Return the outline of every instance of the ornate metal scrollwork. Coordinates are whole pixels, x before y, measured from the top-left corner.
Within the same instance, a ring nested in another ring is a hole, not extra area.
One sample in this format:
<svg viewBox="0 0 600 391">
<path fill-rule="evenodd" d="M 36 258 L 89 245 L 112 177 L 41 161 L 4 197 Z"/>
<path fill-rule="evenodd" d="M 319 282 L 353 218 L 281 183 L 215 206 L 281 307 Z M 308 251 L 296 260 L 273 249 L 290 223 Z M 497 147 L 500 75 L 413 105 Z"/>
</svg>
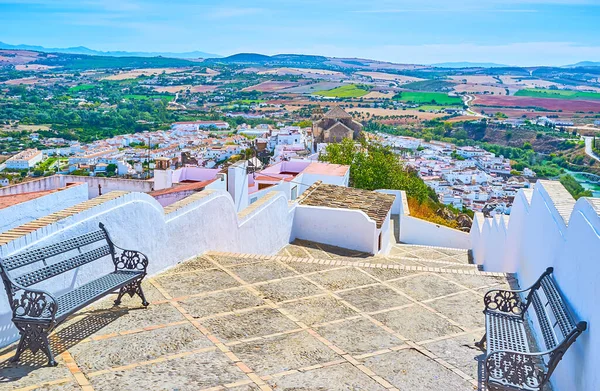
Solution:
<svg viewBox="0 0 600 391">
<path fill-rule="evenodd" d="M 120 290 L 117 298 L 114 304 L 119 305 L 123 296 L 123 295 L 127 294 L 131 297 L 138 295 L 142 300 L 142 304 L 147 307 L 149 304 L 146 299 L 141 286 L 141 279 L 133 281 L 126 285 L 120 288 Z"/>
<path fill-rule="evenodd" d="M 38 291 L 22 290 L 19 297 L 19 291 L 15 292 L 13 297 L 12 304 L 13 314 L 15 317 L 26 318 L 51 318 L 57 309 L 57 305 L 54 299 L 44 292 Z"/>
<path fill-rule="evenodd" d="M 143 271 L 145 272 L 148 264 L 148 260 L 146 256 L 140 252 L 129 250 L 122 250 L 121 254 L 115 257 L 115 265 L 117 270 Z"/>
<path fill-rule="evenodd" d="M 539 356 L 522 354 L 514 352 L 506 352 L 498 351 L 490 354 L 486 361 L 486 368 L 489 381 L 524 389 L 538 389 L 543 385 L 545 374 L 538 364 Z"/>
<path fill-rule="evenodd" d="M 504 290 L 494 290 L 487 292 L 484 298 L 484 303 L 487 310 L 495 310 L 516 315 L 522 315 L 526 308 L 526 306 L 521 299 L 518 293 L 516 292 Z"/>
</svg>

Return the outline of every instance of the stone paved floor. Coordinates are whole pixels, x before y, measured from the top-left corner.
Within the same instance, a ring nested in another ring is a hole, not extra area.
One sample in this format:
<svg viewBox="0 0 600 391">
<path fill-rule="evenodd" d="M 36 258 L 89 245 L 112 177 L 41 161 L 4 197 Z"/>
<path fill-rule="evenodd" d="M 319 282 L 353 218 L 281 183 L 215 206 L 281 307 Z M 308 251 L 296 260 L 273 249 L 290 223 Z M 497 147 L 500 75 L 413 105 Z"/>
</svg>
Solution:
<svg viewBox="0 0 600 391">
<path fill-rule="evenodd" d="M 291 256 L 267 257 L 213 253 L 182 264 L 145 282 L 144 288 L 151 305 L 144 310 L 136 297 L 127 298 L 120 307 L 113 307 L 108 299 L 78 313 L 51 336 L 59 365 L 55 368 L 44 367 L 45 356 L 26 354 L 21 365 L 10 364 L 6 361 L 14 351 L 14 346 L 0 352 L 0 389 L 21 390 L 271 390 L 477 390 L 479 351 L 473 345 L 483 334 L 482 296 L 488 287 L 509 287 L 507 277 L 471 271 L 399 267 L 396 263 L 373 265 L 371 261 L 381 263 L 381 258 L 369 258 L 365 255 L 297 243 L 285 249 Z"/>
</svg>

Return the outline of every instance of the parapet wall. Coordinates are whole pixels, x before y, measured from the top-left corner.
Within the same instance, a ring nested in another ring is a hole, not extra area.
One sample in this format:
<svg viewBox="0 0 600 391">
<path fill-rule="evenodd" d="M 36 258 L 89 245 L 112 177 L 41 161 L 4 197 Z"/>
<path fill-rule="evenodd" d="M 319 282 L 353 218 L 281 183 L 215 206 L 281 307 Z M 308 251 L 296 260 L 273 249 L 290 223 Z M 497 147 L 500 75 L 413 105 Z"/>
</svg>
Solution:
<svg viewBox="0 0 600 391">
<path fill-rule="evenodd" d="M 474 260 L 488 271 L 515 272 L 522 288 L 526 288 L 531 285 L 547 267 L 554 266 L 554 276 L 563 294 L 573 310 L 576 319 L 588 321 L 589 327 L 569 350 L 551 378 L 555 390 L 600 390 L 600 374 L 597 370 L 600 366 L 600 333 L 595 326 L 600 324 L 600 283 L 600 261 L 598 257 L 600 253 L 600 199 L 582 198 L 575 201 L 559 182 L 539 180 L 533 190 L 521 190 L 515 199 L 510 217 L 489 219 L 477 216 L 471 231 Z M 540 346 L 544 346 L 540 338 Z"/>
<path fill-rule="evenodd" d="M 100 222 L 104 223 L 114 242 L 121 247 L 139 250 L 149 257 L 149 274 L 155 274 L 180 262 L 208 251 L 220 251 L 262 254 L 274 254 L 290 242 L 293 217 L 295 206 L 290 206 L 285 196 L 278 192 L 269 194 L 238 216 L 230 195 L 223 190 L 205 190 L 173 204 L 164 209 L 155 199 L 144 193 L 112 192 L 40 218 L 0 235 L 0 258 L 23 250 L 46 245 L 97 229 Z M 111 261 L 104 259 L 66 273 L 47 282 L 38 286 L 60 296 L 68 287 L 79 286 L 114 268 Z M 11 322 L 11 312 L 5 294 L 0 294 L 0 347 L 16 340 L 17 333 Z"/>
</svg>

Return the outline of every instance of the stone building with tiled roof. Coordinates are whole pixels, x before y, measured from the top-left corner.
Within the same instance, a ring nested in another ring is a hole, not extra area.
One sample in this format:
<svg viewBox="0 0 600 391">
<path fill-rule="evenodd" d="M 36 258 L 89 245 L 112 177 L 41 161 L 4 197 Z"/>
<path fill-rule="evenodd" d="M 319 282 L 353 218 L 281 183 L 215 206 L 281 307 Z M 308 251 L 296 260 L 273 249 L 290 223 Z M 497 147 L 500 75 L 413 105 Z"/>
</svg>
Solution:
<svg viewBox="0 0 600 391">
<path fill-rule="evenodd" d="M 360 135 L 362 131 L 362 125 L 352 119 L 352 116 L 338 106 L 334 106 L 318 120 L 313 123 L 313 133 L 315 143 L 338 143 L 347 138 L 350 139 L 357 139 Z"/>
</svg>

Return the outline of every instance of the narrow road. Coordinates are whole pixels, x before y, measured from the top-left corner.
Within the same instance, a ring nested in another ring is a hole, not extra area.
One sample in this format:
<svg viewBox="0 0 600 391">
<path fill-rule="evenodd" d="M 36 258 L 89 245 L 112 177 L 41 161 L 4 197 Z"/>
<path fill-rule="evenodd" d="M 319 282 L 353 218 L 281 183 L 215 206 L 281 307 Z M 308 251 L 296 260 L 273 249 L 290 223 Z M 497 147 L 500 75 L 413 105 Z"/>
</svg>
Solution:
<svg viewBox="0 0 600 391">
<path fill-rule="evenodd" d="M 483 115 L 472 110 L 469 105 L 475 98 L 471 95 L 465 95 L 465 98 L 464 103 L 467 107 L 466 112 L 470 115 L 482 118 L 487 118 L 487 116 Z"/>
<path fill-rule="evenodd" d="M 592 145 L 593 137 L 587 136 L 583 136 L 583 137 L 585 141 L 585 151 L 587 155 L 598 161 L 600 161 L 600 158 L 593 152 Z"/>
</svg>

